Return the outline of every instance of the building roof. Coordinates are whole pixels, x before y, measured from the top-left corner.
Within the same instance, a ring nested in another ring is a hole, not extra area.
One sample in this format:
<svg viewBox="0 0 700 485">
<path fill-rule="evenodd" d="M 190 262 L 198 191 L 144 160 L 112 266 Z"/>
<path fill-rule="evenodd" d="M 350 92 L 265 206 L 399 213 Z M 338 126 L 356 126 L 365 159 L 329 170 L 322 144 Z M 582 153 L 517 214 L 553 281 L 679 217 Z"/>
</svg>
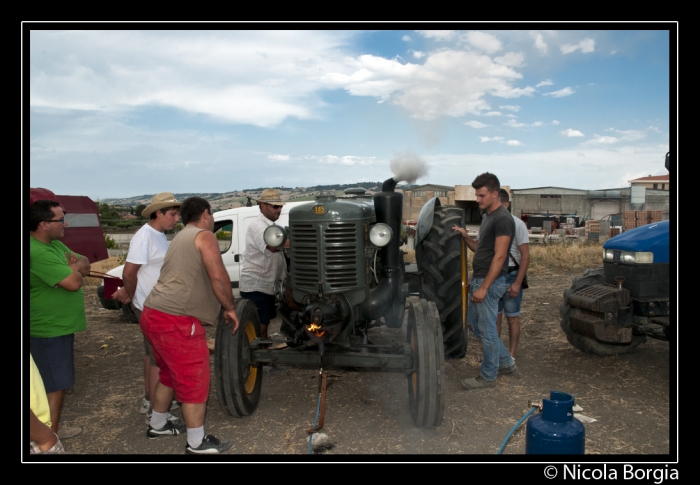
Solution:
<svg viewBox="0 0 700 485">
<path fill-rule="evenodd" d="M 670 179 L 669 175 L 667 174 L 668 175 L 650 176 L 633 179 L 628 182 L 643 182 L 664 181 L 669 181 Z"/>
<path fill-rule="evenodd" d="M 402 189 L 405 191 L 423 190 L 430 189 L 434 189 L 452 191 L 456 190 L 454 186 L 448 186 L 433 184 L 424 184 L 426 185 L 416 186 L 409 189 Z"/>
<path fill-rule="evenodd" d="M 511 192 L 532 191 L 536 190 L 551 189 L 557 189 L 570 191 L 583 192 L 587 192 L 587 190 L 583 189 L 577 189 L 560 187 L 552 186 L 545 186 L 543 187 L 524 188 L 518 189 L 510 189 Z"/>
</svg>

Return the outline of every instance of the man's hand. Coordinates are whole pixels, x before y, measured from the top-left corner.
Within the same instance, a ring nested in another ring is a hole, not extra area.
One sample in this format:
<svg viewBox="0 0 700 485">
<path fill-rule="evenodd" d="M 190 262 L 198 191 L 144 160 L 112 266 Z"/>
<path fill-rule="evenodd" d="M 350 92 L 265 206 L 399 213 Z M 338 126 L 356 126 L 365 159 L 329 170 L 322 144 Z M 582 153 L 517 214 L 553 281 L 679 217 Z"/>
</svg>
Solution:
<svg viewBox="0 0 700 485">
<path fill-rule="evenodd" d="M 84 256 L 78 257 L 75 253 L 71 252 L 66 252 L 65 254 L 67 262 L 70 268 L 74 271 L 78 272 L 84 277 L 88 276 L 90 271 L 91 266 L 88 258 Z"/>
<path fill-rule="evenodd" d="M 123 304 L 129 304 L 132 300 L 128 295 L 127 291 L 124 287 L 120 287 L 117 291 L 114 292 L 112 298 L 118 301 Z"/>
<path fill-rule="evenodd" d="M 509 286 L 506 291 L 509 292 L 509 296 L 512 298 L 516 298 L 519 295 L 520 291 L 521 285 L 515 282 Z"/>
<path fill-rule="evenodd" d="M 472 302 L 477 303 L 481 303 L 485 298 L 487 294 L 487 289 L 486 289 L 482 286 L 473 293 L 472 298 Z"/>
<path fill-rule="evenodd" d="M 462 228 L 455 224 L 454 224 L 452 228 L 453 231 L 459 232 L 462 236 L 463 237 L 467 237 L 468 233 L 466 229 Z"/>
<path fill-rule="evenodd" d="M 235 334 L 238 329 L 239 325 L 239 320 L 235 309 L 231 310 L 224 310 L 223 315 L 224 320 L 224 324 L 228 325 L 229 323 L 233 322 L 231 335 Z"/>
</svg>

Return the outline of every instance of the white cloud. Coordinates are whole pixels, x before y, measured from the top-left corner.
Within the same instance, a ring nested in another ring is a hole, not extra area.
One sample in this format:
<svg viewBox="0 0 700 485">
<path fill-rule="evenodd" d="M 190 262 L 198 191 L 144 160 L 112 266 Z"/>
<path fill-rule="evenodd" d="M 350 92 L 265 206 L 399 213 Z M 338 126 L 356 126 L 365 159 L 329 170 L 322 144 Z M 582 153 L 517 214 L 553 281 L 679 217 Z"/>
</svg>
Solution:
<svg viewBox="0 0 700 485">
<path fill-rule="evenodd" d="M 542 81 L 535 86 L 536 87 L 538 88 L 544 86 L 549 86 L 555 84 L 550 80 L 549 79 L 547 80 Z"/>
<path fill-rule="evenodd" d="M 479 114 L 490 109 L 485 99 L 487 95 L 509 98 L 532 95 L 535 91 L 532 87 L 519 88 L 514 86 L 515 82 L 522 78 L 521 74 L 509 67 L 495 63 L 487 56 L 472 52 L 443 49 L 428 54 L 423 64 L 402 64 L 397 61 L 370 55 L 363 55 L 348 61 L 354 72 L 332 72 L 322 75 L 320 79 L 330 87 L 343 87 L 352 95 L 378 97 L 404 107 L 415 119 L 432 120 L 444 116 L 460 117 L 469 114 Z"/>
<path fill-rule="evenodd" d="M 375 157 L 345 156 L 329 155 L 319 156 L 309 156 L 303 157 L 307 160 L 315 161 L 321 164 L 326 165 L 355 166 L 370 166 L 376 164 L 379 160 Z M 383 161 L 380 163 L 387 163 Z"/>
<path fill-rule="evenodd" d="M 617 137 L 609 136 L 602 136 L 594 133 L 594 138 L 585 142 L 585 144 L 589 145 L 606 144 L 614 144 L 620 141 Z"/>
<path fill-rule="evenodd" d="M 164 31 L 112 30 L 40 31 L 30 31 L 29 102 L 32 108 L 39 107 L 116 112 L 149 106 L 165 107 L 206 115 L 231 123 L 251 124 L 263 127 L 274 126 L 289 117 L 312 119 L 324 102 L 314 93 L 324 86 L 313 78 L 319 72 L 335 72 L 346 69 L 336 52 L 351 34 L 339 31 L 186 31 L 168 32 Z"/>
<path fill-rule="evenodd" d="M 482 50 L 488 54 L 492 54 L 501 50 L 502 48 L 502 44 L 498 38 L 491 34 L 477 31 L 469 31 L 464 38 L 468 43 L 477 48 Z"/>
<path fill-rule="evenodd" d="M 648 130 L 651 131 L 653 131 L 657 133 L 662 133 L 660 129 L 654 126 L 649 126 Z"/>
<path fill-rule="evenodd" d="M 455 31 L 451 30 L 418 30 L 417 32 L 421 35 L 426 38 L 433 39 L 440 41 L 448 41 L 454 39 L 457 35 Z"/>
<path fill-rule="evenodd" d="M 560 90 L 555 91 L 547 93 L 543 93 L 544 96 L 561 97 L 572 95 L 572 94 L 576 92 L 570 87 L 567 87 Z"/>
<path fill-rule="evenodd" d="M 502 113 L 497 111 L 489 111 L 491 112 L 482 113 L 483 116 L 502 116 Z"/>
<path fill-rule="evenodd" d="M 519 52 L 517 53 L 513 52 L 509 52 L 502 56 L 494 58 L 494 61 L 500 64 L 507 66 L 519 67 L 523 65 L 524 57 L 523 53 Z"/>
<path fill-rule="evenodd" d="M 410 41 L 411 41 L 411 37 L 408 35 L 403 35 L 402 38 L 402 40 L 407 42 Z"/>
<path fill-rule="evenodd" d="M 271 154 L 273 155 L 268 155 L 267 159 L 274 161 L 288 161 L 290 160 L 290 155 Z"/>
<path fill-rule="evenodd" d="M 605 131 L 611 131 L 616 133 L 620 135 L 619 140 L 622 141 L 636 141 L 646 137 L 646 133 L 644 131 L 636 130 L 621 130 L 609 128 Z"/>
<path fill-rule="evenodd" d="M 523 145 L 520 141 L 516 140 L 508 140 L 506 143 L 507 145 L 512 146 L 519 146 Z"/>
<path fill-rule="evenodd" d="M 569 128 L 569 129 L 564 130 L 560 131 L 561 136 L 572 137 L 581 137 L 585 136 L 582 132 L 578 130 L 574 130 Z"/>
<path fill-rule="evenodd" d="M 536 33 L 535 35 L 534 33 L 535 38 L 534 47 L 543 55 L 547 55 L 548 50 L 548 46 L 543 37 L 541 33 Z"/>
<path fill-rule="evenodd" d="M 517 112 L 520 110 L 520 106 L 514 105 L 501 105 L 503 106 L 499 106 L 499 109 L 512 111 Z"/>
<path fill-rule="evenodd" d="M 518 128 L 528 126 L 524 123 L 521 123 L 514 120 L 515 119 L 511 119 L 504 123 L 504 125 L 514 128 Z"/>
<path fill-rule="evenodd" d="M 555 119 L 555 120 L 552 121 L 552 125 L 559 125 L 560 123 L 559 121 Z"/>
<path fill-rule="evenodd" d="M 479 138 L 482 143 L 484 142 L 495 141 L 503 141 L 504 139 L 503 137 L 499 137 L 499 136 L 489 138 L 489 137 L 484 136 L 480 136 Z"/>
<path fill-rule="evenodd" d="M 473 128 L 479 129 L 482 128 L 489 126 L 489 125 L 483 123 L 475 120 L 471 120 L 473 121 L 464 122 L 464 124 Z"/>
<path fill-rule="evenodd" d="M 414 58 L 419 59 L 425 56 L 425 55 L 423 52 L 419 51 L 411 51 Z"/>
<path fill-rule="evenodd" d="M 577 44 L 565 44 L 560 47 L 562 53 L 567 54 L 572 53 L 580 49 L 582 53 L 589 53 L 595 51 L 595 41 L 590 38 L 585 38 Z"/>
<path fill-rule="evenodd" d="M 532 126 L 537 127 L 538 127 L 543 125 L 543 122 L 539 121 L 532 123 Z"/>
</svg>

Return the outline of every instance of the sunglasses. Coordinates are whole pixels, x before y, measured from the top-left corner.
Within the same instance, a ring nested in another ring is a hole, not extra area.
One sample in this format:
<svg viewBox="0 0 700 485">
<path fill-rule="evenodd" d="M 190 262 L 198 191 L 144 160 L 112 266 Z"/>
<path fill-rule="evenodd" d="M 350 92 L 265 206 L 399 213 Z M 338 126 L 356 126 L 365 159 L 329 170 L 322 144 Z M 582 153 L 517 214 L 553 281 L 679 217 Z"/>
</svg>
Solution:
<svg viewBox="0 0 700 485">
<path fill-rule="evenodd" d="M 53 220 L 49 220 L 43 221 L 48 223 L 55 222 L 65 223 L 65 218 L 61 218 L 63 219 Z"/>
<path fill-rule="evenodd" d="M 268 204 L 266 204 L 274 208 L 275 209 L 280 209 L 284 206 L 280 205 Z"/>
</svg>

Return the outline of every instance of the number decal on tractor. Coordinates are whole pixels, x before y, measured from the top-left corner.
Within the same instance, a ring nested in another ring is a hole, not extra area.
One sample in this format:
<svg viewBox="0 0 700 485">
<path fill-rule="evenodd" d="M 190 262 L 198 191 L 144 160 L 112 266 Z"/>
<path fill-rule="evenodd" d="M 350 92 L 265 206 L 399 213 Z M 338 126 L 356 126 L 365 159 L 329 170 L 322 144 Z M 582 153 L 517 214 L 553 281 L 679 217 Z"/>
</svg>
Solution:
<svg viewBox="0 0 700 485">
<path fill-rule="evenodd" d="M 322 205 L 314 205 L 312 209 L 315 214 L 317 215 L 321 215 L 325 214 L 325 207 Z"/>
</svg>

